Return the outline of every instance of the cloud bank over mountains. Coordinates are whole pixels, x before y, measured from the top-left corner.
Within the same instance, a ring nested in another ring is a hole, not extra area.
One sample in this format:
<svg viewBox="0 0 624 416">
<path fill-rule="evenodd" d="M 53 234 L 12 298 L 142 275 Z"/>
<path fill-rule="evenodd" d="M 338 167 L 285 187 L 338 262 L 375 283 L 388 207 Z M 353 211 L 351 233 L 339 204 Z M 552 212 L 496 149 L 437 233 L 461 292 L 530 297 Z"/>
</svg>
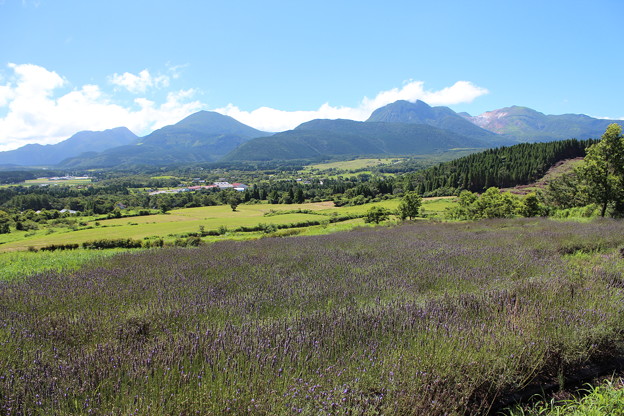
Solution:
<svg viewBox="0 0 624 416">
<path fill-rule="evenodd" d="M 487 89 L 475 85 L 467 81 L 458 81 L 451 86 L 436 91 L 426 90 L 423 81 L 408 81 L 401 87 L 379 92 L 374 98 L 364 97 L 357 107 L 332 106 L 328 103 L 322 104 L 317 110 L 287 111 L 266 107 L 248 111 L 242 110 L 234 104 L 215 109 L 197 99 L 198 91 L 191 89 L 168 90 L 171 86 L 171 80 L 179 78 L 178 67 L 170 67 L 166 74 L 152 74 L 147 68 L 136 74 L 126 72 L 109 76 L 103 85 L 87 84 L 76 87 L 65 77 L 38 65 L 9 63 L 9 75 L 0 73 L 0 151 L 11 150 L 30 143 L 51 144 L 59 142 L 82 130 L 102 130 L 120 126 L 127 127 L 138 135 L 145 135 L 156 129 L 176 122 L 197 111 L 210 109 L 232 117 L 243 123 L 260 130 L 273 132 L 289 130 L 304 122 L 317 118 L 363 120 L 367 119 L 373 110 L 398 100 L 414 101 L 420 99 L 431 105 L 451 105 L 471 102 L 478 97 L 488 93 Z M 164 99 L 158 100 L 147 98 L 149 91 L 165 91 Z M 131 102 L 124 101 L 121 96 L 130 93 L 132 97 Z"/>
<path fill-rule="evenodd" d="M 130 106 L 120 104 L 113 96 L 98 85 L 88 84 L 71 88 L 71 82 L 56 73 L 40 66 L 29 64 L 9 64 L 8 68 L 12 70 L 11 76 L 0 79 L 0 151 L 11 150 L 29 143 L 52 144 L 59 142 L 82 130 L 103 130 L 124 125 L 134 132 L 147 132 L 165 125 L 172 124 L 192 113 L 204 108 L 204 104 L 194 99 L 195 90 L 181 90 L 169 92 L 164 101 L 158 102 L 142 97 L 135 97 Z M 115 75 L 110 79 L 113 85 L 124 86 L 127 90 L 144 91 L 149 87 L 160 88 L 166 86 L 162 78 L 152 78 L 148 71 L 142 71 L 135 79 L 127 73 L 120 76 Z"/>
<path fill-rule="evenodd" d="M 381 107 L 399 100 L 414 102 L 419 99 L 431 105 L 451 105 L 472 102 L 475 98 L 488 93 L 487 89 L 479 87 L 467 81 L 458 81 L 453 85 L 438 91 L 427 91 L 424 87 L 424 81 L 409 81 L 402 87 L 380 92 L 373 98 L 364 97 L 357 107 L 336 107 L 326 103 L 320 106 L 317 110 L 307 111 L 284 111 L 266 107 L 262 107 L 252 111 L 244 111 L 232 104 L 225 107 L 212 110 L 232 117 L 241 122 L 257 129 L 272 132 L 290 130 L 302 123 L 314 119 L 349 119 L 357 121 L 365 121 L 374 110 Z"/>
</svg>

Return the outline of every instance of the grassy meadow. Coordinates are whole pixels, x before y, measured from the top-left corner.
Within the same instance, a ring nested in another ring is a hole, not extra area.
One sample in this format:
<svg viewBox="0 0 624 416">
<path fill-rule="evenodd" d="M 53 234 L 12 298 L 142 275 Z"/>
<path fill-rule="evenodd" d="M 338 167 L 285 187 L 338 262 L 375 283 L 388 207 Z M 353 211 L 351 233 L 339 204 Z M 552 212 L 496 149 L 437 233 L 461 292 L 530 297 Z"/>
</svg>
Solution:
<svg viewBox="0 0 624 416">
<path fill-rule="evenodd" d="M 65 179 L 53 180 L 45 178 L 46 179 L 38 179 L 26 180 L 22 185 L 65 185 L 69 186 L 82 185 L 88 185 L 92 183 L 92 178 L 80 179 Z"/>
<path fill-rule="evenodd" d="M 30 275 L 48 271 L 69 272 L 79 268 L 86 263 L 91 262 L 97 259 L 103 259 L 120 253 L 126 251 L 121 249 L 112 249 L 110 250 L 79 250 L 48 252 L 38 252 L 20 251 L 8 252 L 0 254 L 0 281 L 7 281 L 22 280 Z"/>
<path fill-rule="evenodd" d="M 491 413 L 507 404 L 506 399 L 530 386 L 563 381 L 581 367 L 621 356 L 624 346 L 624 262 L 619 250 L 624 244 L 624 223 L 605 219 L 582 223 L 533 219 L 445 223 L 421 221 L 410 224 L 357 228 L 347 232 L 284 239 L 274 238 L 249 241 L 223 241 L 195 248 L 169 248 L 137 251 L 89 261 L 72 270 L 48 271 L 0 285 L 0 413 L 10 415 L 139 414 L 162 415 L 212 414 L 305 415 L 472 415 Z"/>
<path fill-rule="evenodd" d="M 320 171 L 322 172 L 331 170 L 344 171 L 349 171 L 364 170 L 368 168 L 383 165 L 387 165 L 398 162 L 406 158 L 362 158 L 346 161 L 340 161 L 314 164 L 306 166 L 302 173 L 309 173 L 315 171 Z"/>
<path fill-rule="evenodd" d="M 105 239 L 131 238 L 136 240 L 162 238 L 166 241 L 171 241 L 182 235 L 199 232 L 201 226 L 205 231 L 215 231 L 225 227 L 230 233 L 224 237 L 205 237 L 204 241 L 215 241 L 225 238 L 259 238 L 263 232 L 249 233 L 235 233 L 234 230 L 240 227 L 255 227 L 262 224 L 287 225 L 312 221 L 324 223 L 316 226 L 320 230 L 309 230 L 316 233 L 325 233 L 328 229 L 328 223 L 333 216 L 363 216 L 371 206 L 380 206 L 393 210 L 397 208 L 399 199 L 391 199 L 364 205 L 338 208 L 331 202 L 326 202 L 299 204 L 243 204 L 238 206 L 235 212 L 225 205 L 171 210 L 165 214 L 104 219 L 77 217 L 85 224 L 74 229 L 66 227 L 50 228 L 33 231 L 18 231 L 0 235 L 0 258 L 3 252 L 26 250 L 30 247 L 39 248 L 54 244 L 66 244 Z M 425 215 L 442 215 L 446 207 L 451 205 L 452 198 L 427 201 L 423 203 Z M 361 218 L 348 221 L 348 228 L 365 224 Z"/>
</svg>

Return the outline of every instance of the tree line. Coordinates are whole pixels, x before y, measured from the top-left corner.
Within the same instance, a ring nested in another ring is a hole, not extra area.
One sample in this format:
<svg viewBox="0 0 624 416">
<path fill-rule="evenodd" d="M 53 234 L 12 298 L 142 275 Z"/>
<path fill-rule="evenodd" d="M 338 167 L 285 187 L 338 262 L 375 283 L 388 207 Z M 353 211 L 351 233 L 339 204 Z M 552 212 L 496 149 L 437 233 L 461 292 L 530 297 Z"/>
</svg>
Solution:
<svg viewBox="0 0 624 416">
<path fill-rule="evenodd" d="M 586 140 L 569 139 L 569 140 L 541 143 L 522 143 L 517 145 L 492 149 L 473 154 L 420 171 L 405 175 L 407 186 L 422 195 L 428 196 L 447 195 L 456 195 L 463 190 L 468 190 L 472 192 L 482 192 L 491 187 L 505 188 L 520 185 L 528 184 L 542 177 L 548 169 L 557 162 L 562 160 L 585 156 L 585 149 L 598 141 L 592 139 Z"/>
<path fill-rule="evenodd" d="M 526 143 L 484 151 L 419 171 L 395 176 L 382 176 L 364 173 L 355 176 L 307 180 L 283 178 L 259 181 L 242 193 L 233 190 L 205 189 L 198 191 L 149 195 L 148 185 L 171 186 L 180 180 L 175 178 L 149 178 L 138 176 L 110 178 L 83 188 L 65 186 L 35 187 L 18 186 L 0 189 L 0 233 L 9 232 L 11 227 L 28 230 L 50 221 L 71 222 L 67 214 L 59 215 L 58 211 L 65 209 L 80 211 L 82 215 L 105 215 L 119 217 L 124 209 L 133 209 L 149 214 L 153 210 L 167 211 L 171 209 L 228 204 L 235 210 L 238 204 L 265 201 L 274 204 L 288 204 L 332 200 L 336 206 L 357 205 L 405 195 L 431 196 L 440 195 L 460 195 L 460 207 L 452 214 L 457 218 L 470 218 L 508 216 L 512 213 L 524 215 L 541 215 L 553 210 L 573 209 L 594 204 L 599 215 L 624 216 L 624 146 L 619 125 L 613 124 L 607 130 L 601 140 L 578 140 L 574 139 L 544 143 Z M 586 156 L 584 164 L 570 174 L 553 181 L 542 195 L 533 195 L 521 204 L 515 197 L 503 194 L 500 199 L 491 188 L 508 187 L 529 183 L 539 178 L 557 161 Z M 496 204 L 496 209 L 488 211 L 487 205 Z M 413 217 L 408 210 L 404 217 Z M 486 192 L 481 196 L 473 194 Z"/>
</svg>

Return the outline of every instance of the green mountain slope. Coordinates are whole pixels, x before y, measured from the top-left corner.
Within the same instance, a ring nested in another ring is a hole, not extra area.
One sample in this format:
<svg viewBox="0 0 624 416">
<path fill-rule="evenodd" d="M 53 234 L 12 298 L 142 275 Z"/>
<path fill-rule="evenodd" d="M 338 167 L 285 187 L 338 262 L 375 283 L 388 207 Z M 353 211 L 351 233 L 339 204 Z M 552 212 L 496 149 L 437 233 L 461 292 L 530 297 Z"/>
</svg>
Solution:
<svg viewBox="0 0 624 416">
<path fill-rule="evenodd" d="M 427 154 L 457 148 L 480 148 L 489 147 L 486 142 L 466 137 L 452 132 L 421 124 L 370 122 L 359 122 L 348 120 L 314 120 L 303 124 L 293 130 L 276 134 L 270 137 L 257 138 L 245 143 L 225 157 L 226 161 L 243 160 L 302 159 L 334 156 L 393 155 L 404 155 Z"/>
<path fill-rule="evenodd" d="M 50 145 L 30 144 L 11 151 L 0 152 L 0 165 L 29 166 L 48 166 L 55 165 L 67 158 L 77 156 L 84 152 L 92 151 L 97 152 L 102 151 L 119 146 L 127 145 L 136 141 L 138 137 L 125 127 L 120 127 L 103 131 L 82 131 L 63 141 L 56 144 Z"/>
<path fill-rule="evenodd" d="M 201 111 L 187 117 L 176 124 L 164 127 L 140 139 L 136 145 L 119 147 L 95 154 L 84 154 L 79 157 L 67 160 L 62 163 L 62 167 L 83 168 L 94 168 L 148 164 L 155 165 L 164 165 L 211 161 L 215 161 L 235 148 L 242 143 L 252 138 L 266 135 L 267 133 L 254 129 L 239 122 L 230 117 L 213 112 Z"/>
<path fill-rule="evenodd" d="M 575 138 L 579 139 L 598 138 L 603 134 L 609 124 L 616 122 L 624 125 L 624 122 L 592 118 L 586 115 L 578 114 L 548 115 L 526 107 L 513 106 L 487 112 L 477 116 L 464 115 L 465 118 L 483 128 L 499 134 L 510 135 L 521 141 L 548 141 Z"/>
</svg>

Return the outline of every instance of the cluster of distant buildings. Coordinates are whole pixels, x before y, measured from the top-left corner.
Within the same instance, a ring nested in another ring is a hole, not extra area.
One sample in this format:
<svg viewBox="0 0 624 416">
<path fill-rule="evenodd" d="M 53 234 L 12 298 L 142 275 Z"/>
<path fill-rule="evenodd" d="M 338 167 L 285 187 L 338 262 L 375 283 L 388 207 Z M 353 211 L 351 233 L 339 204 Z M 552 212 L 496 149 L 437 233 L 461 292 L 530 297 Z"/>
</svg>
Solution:
<svg viewBox="0 0 624 416">
<path fill-rule="evenodd" d="M 91 177 L 87 176 L 62 176 L 60 177 L 45 177 L 37 178 L 37 180 L 60 181 L 69 180 L 87 180 L 92 179 Z"/>
<path fill-rule="evenodd" d="M 170 193 L 174 193 L 189 192 L 198 191 L 204 189 L 233 189 L 236 191 L 242 192 L 248 189 L 248 185 L 241 183 L 217 182 L 212 183 L 214 184 L 208 185 L 201 185 L 173 188 L 175 189 L 153 191 L 148 194 L 150 195 L 165 194 Z"/>
</svg>

